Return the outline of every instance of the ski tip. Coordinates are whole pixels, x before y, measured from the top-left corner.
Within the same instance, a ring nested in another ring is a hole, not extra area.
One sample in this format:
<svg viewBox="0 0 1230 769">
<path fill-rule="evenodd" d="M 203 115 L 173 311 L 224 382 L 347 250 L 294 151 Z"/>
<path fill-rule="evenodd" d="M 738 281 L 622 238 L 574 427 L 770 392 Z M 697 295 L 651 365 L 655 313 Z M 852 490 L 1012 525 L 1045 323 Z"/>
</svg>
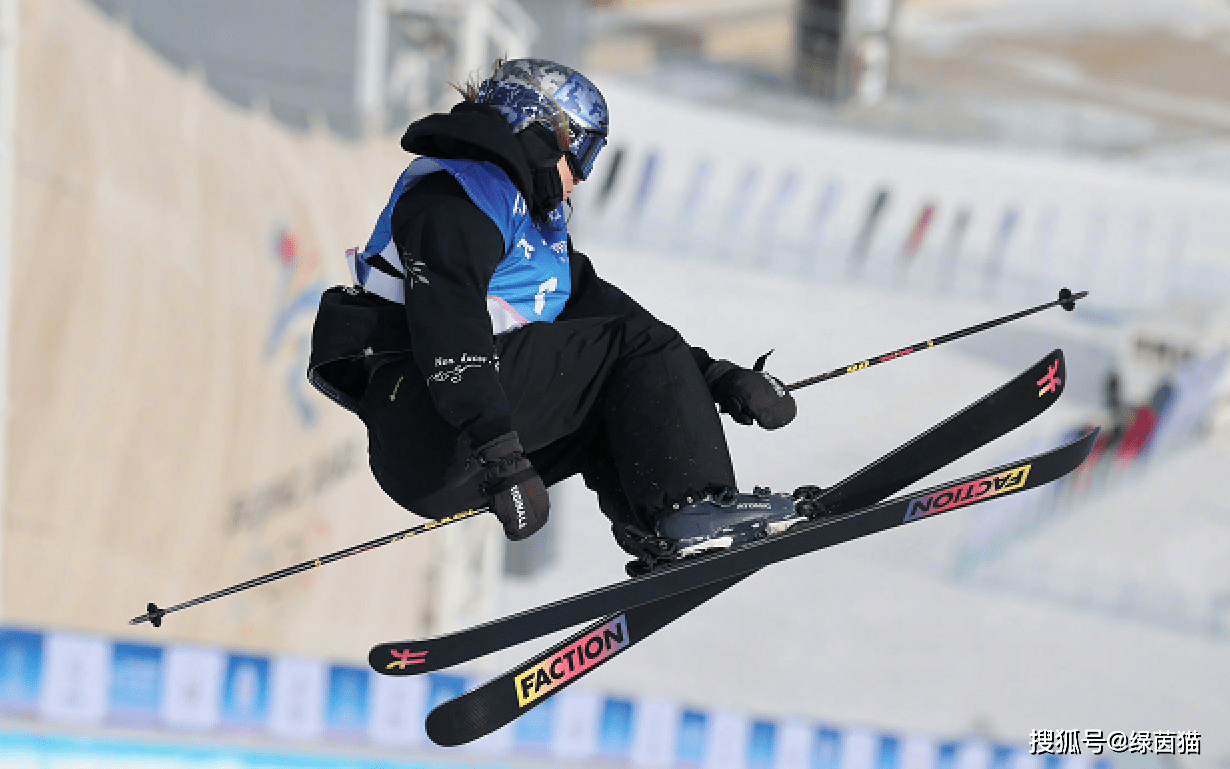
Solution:
<svg viewBox="0 0 1230 769">
<path fill-rule="evenodd" d="M 1049 395 L 1052 401 L 1060 396 L 1063 392 L 1067 383 L 1066 360 L 1062 348 L 1056 348 L 1035 364 L 1031 371 L 1031 377 L 1040 375 L 1040 379 L 1028 379 L 1037 389 L 1039 399 Z"/>
<path fill-rule="evenodd" d="M 1101 431 L 1101 427 L 1095 426 L 1072 441 L 1072 444 L 1079 444 L 1083 442 L 1083 452 L 1080 458 L 1080 464 L 1084 463 L 1092 452 L 1097 439 Z"/>
<path fill-rule="evenodd" d="M 373 646 L 369 651 L 368 664 L 377 673 L 393 676 L 410 676 L 433 672 L 441 667 L 434 659 L 429 659 L 430 650 L 415 650 L 407 643 L 389 643 Z"/>
</svg>

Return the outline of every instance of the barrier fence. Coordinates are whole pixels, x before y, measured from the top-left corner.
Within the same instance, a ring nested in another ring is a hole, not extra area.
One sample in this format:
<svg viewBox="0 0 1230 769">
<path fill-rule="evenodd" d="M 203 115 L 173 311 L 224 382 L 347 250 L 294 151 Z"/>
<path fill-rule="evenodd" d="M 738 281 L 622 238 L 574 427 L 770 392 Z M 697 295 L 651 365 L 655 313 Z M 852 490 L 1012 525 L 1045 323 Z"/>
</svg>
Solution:
<svg viewBox="0 0 1230 769">
<path fill-rule="evenodd" d="M 569 689 L 503 729 L 461 750 L 433 748 L 423 732 L 423 719 L 432 707 L 480 682 L 465 675 L 440 673 L 408 678 L 378 676 L 364 667 L 296 657 L 273 656 L 211 647 L 147 644 L 83 634 L 15 627 L 0 628 L 0 713 L 10 719 L 71 727 L 127 727 L 180 735 L 265 738 L 304 750 L 390 749 L 428 761 L 432 755 L 455 760 L 459 753 L 472 762 L 524 759 L 551 763 L 598 762 L 721 769 L 1111 769 L 1112 752 L 1097 756 L 1056 750 L 1052 743 L 1036 755 L 1037 740 L 1022 734 L 1020 743 L 1001 744 L 981 739 L 954 739 L 709 709 L 665 700 Z M 53 739 L 0 731 L 0 760 L 12 751 L 34 755 L 96 750 L 122 756 L 124 745 L 60 744 Z M 247 764 L 232 756 L 241 765 L 287 765 L 256 756 Z"/>
</svg>

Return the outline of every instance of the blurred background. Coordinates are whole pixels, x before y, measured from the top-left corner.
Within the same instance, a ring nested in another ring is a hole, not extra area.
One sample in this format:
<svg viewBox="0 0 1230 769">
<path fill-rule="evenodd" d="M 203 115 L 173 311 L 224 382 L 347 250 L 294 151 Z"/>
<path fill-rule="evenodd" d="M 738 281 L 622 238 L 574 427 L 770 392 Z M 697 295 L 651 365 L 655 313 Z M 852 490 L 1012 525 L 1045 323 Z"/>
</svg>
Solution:
<svg viewBox="0 0 1230 769">
<path fill-rule="evenodd" d="M 0 0 L 0 409 L 0 767 L 220 767 L 649 766 L 718 769 L 958 769 L 1230 766 L 1230 505 L 1221 492 L 1230 460 L 1230 76 L 1230 2 L 1205 0 Z M 573 238 L 602 274 L 712 354 L 747 364 L 774 348 L 769 368 L 788 383 L 1054 298 L 1060 286 L 1092 292 L 1073 314 L 1054 311 L 799 392 L 799 419 L 774 434 L 725 424 L 742 486 L 829 485 L 998 386 L 1058 346 L 1068 355 L 1069 380 L 1064 399 L 1043 417 L 924 481 L 923 486 L 1053 447 L 1091 424 L 1104 429 L 1091 461 L 1062 483 L 784 563 L 738 585 L 494 735 L 464 749 L 434 749 L 421 730 L 428 709 L 545 648 L 541 640 L 432 676 L 393 680 L 366 669 L 370 644 L 455 630 L 623 578 L 623 556 L 583 484 L 554 487 L 552 523 L 528 542 L 507 546 L 494 519 L 477 519 L 169 617 L 161 629 L 126 624 L 150 600 L 165 606 L 420 522 L 383 496 L 368 473 L 362 424 L 315 393 L 304 378 L 312 319 L 322 290 L 348 280 L 343 251 L 364 242 L 406 158 L 397 141 L 408 122 L 457 102 L 452 83 L 487 71 L 495 57 L 535 54 L 581 68 L 604 92 L 612 109 L 612 141 L 574 197 Z"/>
</svg>

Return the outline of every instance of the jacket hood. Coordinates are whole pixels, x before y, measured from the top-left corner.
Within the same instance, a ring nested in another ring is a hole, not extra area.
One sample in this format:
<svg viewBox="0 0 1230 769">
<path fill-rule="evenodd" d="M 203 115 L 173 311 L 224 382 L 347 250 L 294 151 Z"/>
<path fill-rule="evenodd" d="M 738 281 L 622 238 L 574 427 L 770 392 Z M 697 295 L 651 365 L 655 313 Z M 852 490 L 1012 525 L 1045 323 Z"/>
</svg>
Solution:
<svg viewBox="0 0 1230 769">
<path fill-rule="evenodd" d="M 533 176 L 529 157 L 509 125 L 495 108 L 462 101 L 451 109 L 450 113 L 429 115 L 411 124 L 401 140 L 401 145 L 407 152 L 426 157 L 445 159 L 462 159 L 492 162 L 500 167 L 527 200 L 533 200 Z"/>
</svg>

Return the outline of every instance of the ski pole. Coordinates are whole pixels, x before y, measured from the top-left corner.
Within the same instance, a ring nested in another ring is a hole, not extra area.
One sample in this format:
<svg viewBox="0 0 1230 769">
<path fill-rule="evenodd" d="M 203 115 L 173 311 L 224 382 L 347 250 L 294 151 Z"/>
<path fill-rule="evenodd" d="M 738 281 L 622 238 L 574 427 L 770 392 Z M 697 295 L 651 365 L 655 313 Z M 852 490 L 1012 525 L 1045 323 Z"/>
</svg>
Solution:
<svg viewBox="0 0 1230 769">
<path fill-rule="evenodd" d="M 147 621 L 159 628 L 165 615 L 287 577 L 359 553 L 396 542 L 488 511 L 487 506 L 468 510 L 437 520 L 433 520 L 421 525 L 397 532 L 289 567 L 164 609 L 151 602 L 147 604 L 147 612 L 130 620 L 129 625 L 137 625 Z"/>
<path fill-rule="evenodd" d="M 787 391 L 795 390 L 892 360 L 951 341 L 983 331 L 1059 305 L 1066 311 L 1074 311 L 1076 301 L 1088 296 L 1088 292 L 1084 291 L 1074 294 L 1067 288 L 1061 288 L 1057 300 L 1036 306 L 1016 313 L 989 321 L 957 331 L 870 359 L 864 360 L 784 386 Z M 756 370 L 761 370 L 768 353 L 757 361 Z"/>
</svg>

